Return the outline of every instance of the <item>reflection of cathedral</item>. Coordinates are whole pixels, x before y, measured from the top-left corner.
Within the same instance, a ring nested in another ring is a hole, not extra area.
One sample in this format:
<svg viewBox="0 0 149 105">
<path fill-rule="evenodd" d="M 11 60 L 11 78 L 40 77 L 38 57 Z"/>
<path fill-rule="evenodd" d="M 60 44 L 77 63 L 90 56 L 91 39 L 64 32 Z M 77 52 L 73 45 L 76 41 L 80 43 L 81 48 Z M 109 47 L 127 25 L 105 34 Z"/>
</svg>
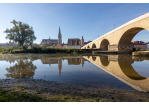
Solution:
<svg viewBox="0 0 149 105">
<path fill-rule="evenodd" d="M 61 76 L 62 63 L 62 59 L 60 59 L 59 58 L 58 63 L 59 75 Z"/>
<path fill-rule="evenodd" d="M 51 67 L 51 64 L 58 64 L 59 74 L 61 76 L 62 63 L 62 59 L 47 59 L 45 60 L 41 59 L 41 62 L 44 64 L 49 64 Z"/>
<path fill-rule="evenodd" d="M 84 63 L 84 58 L 68 58 L 68 65 L 80 65 L 81 62 L 83 68 Z"/>
<path fill-rule="evenodd" d="M 64 59 L 46 59 L 45 61 L 45 59 L 41 59 L 41 62 L 44 64 L 49 64 L 51 67 L 51 64 L 58 64 L 59 74 L 61 77 L 62 64 L 62 60 L 64 61 Z M 68 65 L 78 65 L 82 64 L 82 68 L 83 67 L 85 59 L 83 58 L 67 58 L 68 62 Z"/>
</svg>

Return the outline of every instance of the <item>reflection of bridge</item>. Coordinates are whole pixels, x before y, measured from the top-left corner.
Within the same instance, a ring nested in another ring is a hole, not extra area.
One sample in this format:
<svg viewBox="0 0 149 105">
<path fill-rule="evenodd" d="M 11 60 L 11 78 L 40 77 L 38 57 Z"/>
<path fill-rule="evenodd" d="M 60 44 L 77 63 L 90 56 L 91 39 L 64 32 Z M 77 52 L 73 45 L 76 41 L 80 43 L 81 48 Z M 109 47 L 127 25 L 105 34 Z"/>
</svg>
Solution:
<svg viewBox="0 0 149 105">
<path fill-rule="evenodd" d="M 98 38 L 95 40 L 82 47 L 81 49 L 101 49 L 103 51 L 132 51 L 132 45 L 131 41 L 136 34 L 141 31 L 145 29 L 148 30 L 149 30 L 149 13 L 147 13 L 143 15 L 126 23 L 119 27 Z"/>
<path fill-rule="evenodd" d="M 86 59 L 94 64 L 108 73 L 112 75 L 123 82 L 137 90 L 142 91 L 149 91 L 149 78 L 146 78 L 140 75 L 135 71 L 131 65 L 133 62 L 134 64 L 134 60 L 132 60 L 132 56 L 130 55 L 128 55 L 124 57 L 124 55 L 110 55 L 106 56 L 82 56 Z"/>
</svg>

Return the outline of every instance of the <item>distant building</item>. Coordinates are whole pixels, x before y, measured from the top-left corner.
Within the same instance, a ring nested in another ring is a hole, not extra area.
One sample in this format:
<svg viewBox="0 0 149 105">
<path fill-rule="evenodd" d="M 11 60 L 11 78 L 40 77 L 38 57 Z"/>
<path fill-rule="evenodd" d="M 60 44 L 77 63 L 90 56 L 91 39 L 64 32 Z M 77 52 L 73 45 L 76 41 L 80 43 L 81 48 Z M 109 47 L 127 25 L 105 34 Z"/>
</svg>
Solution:
<svg viewBox="0 0 149 105">
<path fill-rule="evenodd" d="M 0 46 L 5 47 L 6 43 L 0 43 Z"/>
<path fill-rule="evenodd" d="M 63 44 L 65 43 L 61 44 L 57 44 L 56 46 L 53 47 L 60 48 L 67 48 L 67 44 Z"/>
<path fill-rule="evenodd" d="M 147 49 L 149 49 L 149 44 L 145 44 L 147 45 Z"/>
<path fill-rule="evenodd" d="M 147 44 L 147 49 L 149 49 L 149 42 L 145 42 L 146 46 Z"/>
<path fill-rule="evenodd" d="M 145 44 L 149 44 L 149 42 L 145 42 Z"/>
<path fill-rule="evenodd" d="M 4 47 L 9 46 L 13 46 L 15 44 L 13 40 L 13 42 L 9 41 L 9 44 L 8 42 L 4 43 L 0 43 L 0 46 Z"/>
<path fill-rule="evenodd" d="M 48 45 L 49 46 L 53 46 L 53 44 L 62 44 L 62 37 L 60 29 L 60 26 L 59 28 L 58 39 L 49 39 L 51 38 L 47 39 L 42 39 L 42 40 L 40 44 L 42 45 L 44 43 Z"/>
<path fill-rule="evenodd" d="M 134 48 L 136 48 L 147 49 L 147 45 L 142 41 L 132 41 L 133 45 L 134 43 Z"/>
<path fill-rule="evenodd" d="M 60 29 L 60 27 L 59 27 L 58 40 L 58 44 L 62 44 L 62 37 Z"/>
<path fill-rule="evenodd" d="M 81 49 L 82 46 L 84 46 L 84 42 L 83 35 L 81 41 L 79 38 L 75 38 L 69 39 L 68 40 L 67 48 L 72 48 Z"/>
<path fill-rule="evenodd" d="M 84 42 L 84 46 L 85 45 L 89 43 L 93 41 L 87 41 L 89 42 Z"/>
</svg>

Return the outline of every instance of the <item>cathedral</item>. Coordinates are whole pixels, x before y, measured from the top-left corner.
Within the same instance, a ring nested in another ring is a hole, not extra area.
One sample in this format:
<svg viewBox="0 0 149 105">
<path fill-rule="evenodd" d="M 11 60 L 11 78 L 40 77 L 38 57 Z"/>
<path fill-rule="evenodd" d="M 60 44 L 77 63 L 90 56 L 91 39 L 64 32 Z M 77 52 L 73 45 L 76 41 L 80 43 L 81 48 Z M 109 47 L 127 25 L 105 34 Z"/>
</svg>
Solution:
<svg viewBox="0 0 149 105">
<path fill-rule="evenodd" d="M 47 39 L 42 39 L 42 40 L 40 44 L 46 43 L 48 45 L 52 46 L 53 45 L 62 44 L 62 37 L 60 29 L 60 28 L 59 26 L 58 39 L 49 39 L 51 38 Z"/>
</svg>

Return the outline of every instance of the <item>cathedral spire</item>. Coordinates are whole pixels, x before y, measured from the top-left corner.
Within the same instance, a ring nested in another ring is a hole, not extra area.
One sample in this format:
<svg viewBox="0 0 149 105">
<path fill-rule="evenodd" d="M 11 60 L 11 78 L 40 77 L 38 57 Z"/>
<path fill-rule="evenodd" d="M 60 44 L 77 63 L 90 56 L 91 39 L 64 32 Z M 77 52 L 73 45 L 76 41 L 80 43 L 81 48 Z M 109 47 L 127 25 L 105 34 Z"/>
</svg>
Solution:
<svg viewBox="0 0 149 105">
<path fill-rule="evenodd" d="M 61 33 L 60 30 L 60 25 L 59 28 L 59 33 Z"/>
<path fill-rule="evenodd" d="M 59 31 L 58 36 L 58 44 L 62 44 L 62 37 L 60 29 L 60 25 L 59 27 Z"/>
</svg>

